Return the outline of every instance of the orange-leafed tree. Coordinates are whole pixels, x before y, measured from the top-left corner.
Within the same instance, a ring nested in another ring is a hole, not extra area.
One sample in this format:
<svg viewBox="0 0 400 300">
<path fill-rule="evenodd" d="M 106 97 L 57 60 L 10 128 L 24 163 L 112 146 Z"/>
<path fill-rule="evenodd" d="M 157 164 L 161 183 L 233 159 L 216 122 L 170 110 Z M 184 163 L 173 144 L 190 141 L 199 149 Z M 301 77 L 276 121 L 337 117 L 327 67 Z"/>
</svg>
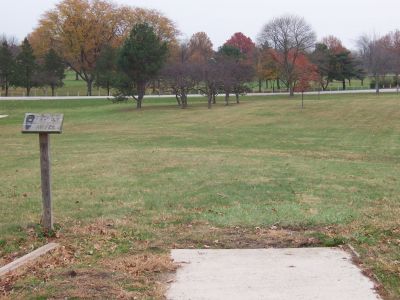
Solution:
<svg viewBox="0 0 400 300">
<path fill-rule="evenodd" d="M 259 82 L 259 92 L 261 92 L 262 80 L 274 80 L 279 78 L 279 72 L 273 57 L 273 49 L 260 47 L 256 49 L 256 64 L 255 68 L 257 77 Z"/>
<path fill-rule="evenodd" d="M 41 57 L 52 48 L 64 59 L 65 63 L 81 77 L 87 84 L 88 95 L 92 94 L 92 87 L 96 74 L 96 63 L 103 49 L 107 47 L 119 47 L 127 36 L 135 24 L 146 22 L 152 26 L 163 40 L 173 40 L 177 32 L 172 21 L 156 11 L 153 11 L 125 6 L 120 7 L 113 3 L 106 0 L 63 0 L 53 9 L 45 13 L 39 22 L 39 26 L 30 34 L 29 39 L 35 51 L 36 56 Z"/>
<path fill-rule="evenodd" d="M 204 32 L 198 32 L 194 34 L 193 34 L 189 42 L 189 60 L 193 62 L 201 64 L 205 64 L 213 57 L 214 53 L 213 49 L 213 45 L 210 39 L 206 33 Z"/>
<path fill-rule="evenodd" d="M 161 40 L 161 41 L 166 42 L 170 45 L 177 46 L 177 37 L 180 33 L 173 21 L 165 16 L 157 10 L 151 9 L 146 9 L 138 7 L 123 6 L 118 9 L 119 16 L 122 18 L 121 34 L 124 39 L 128 36 L 132 29 L 135 25 L 140 24 L 146 23 L 151 26 L 156 34 Z"/>
<path fill-rule="evenodd" d="M 118 35 L 121 35 L 122 21 L 117 7 L 110 2 L 98 0 L 65 0 L 56 5 L 55 9 L 46 12 L 39 22 L 37 29 L 31 34 L 29 38 L 35 50 L 35 53 L 40 56 L 51 48 L 55 50 L 65 61 L 67 65 L 77 73 L 87 84 L 87 94 L 92 95 L 92 86 L 95 79 L 95 74 L 96 62 L 103 48 L 107 45 L 112 45 L 117 42 Z"/>
</svg>

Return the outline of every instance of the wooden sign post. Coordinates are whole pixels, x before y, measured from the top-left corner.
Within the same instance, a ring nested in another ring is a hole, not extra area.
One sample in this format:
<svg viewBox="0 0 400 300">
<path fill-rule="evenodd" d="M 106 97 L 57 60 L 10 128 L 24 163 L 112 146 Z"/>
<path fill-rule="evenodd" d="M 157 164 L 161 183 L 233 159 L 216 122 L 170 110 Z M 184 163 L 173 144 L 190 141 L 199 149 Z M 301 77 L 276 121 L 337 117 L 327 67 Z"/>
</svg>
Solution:
<svg viewBox="0 0 400 300">
<path fill-rule="evenodd" d="M 53 230 L 52 198 L 51 191 L 51 176 L 50 153 L 50 138 L 49 134 L 62 134 L 63 114 L 42 114 L 26 113 L 23 124 L 22 133 L 34 133 L 39 134 L 40 155 L 41 175 L 41 182 L 43 209 L 42 224 L 46 232 Z"/>
</svg>

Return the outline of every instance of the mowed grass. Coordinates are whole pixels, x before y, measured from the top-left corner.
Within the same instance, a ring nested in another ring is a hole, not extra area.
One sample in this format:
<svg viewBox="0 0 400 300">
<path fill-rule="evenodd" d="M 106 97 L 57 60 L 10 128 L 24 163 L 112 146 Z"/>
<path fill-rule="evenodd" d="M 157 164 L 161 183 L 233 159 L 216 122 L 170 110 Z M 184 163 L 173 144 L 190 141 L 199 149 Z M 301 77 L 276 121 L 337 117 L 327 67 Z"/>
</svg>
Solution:
<svg viewBox="0 0 400 300">
<path fill-rule="evenodd" d="M 6 256 L 28 243 L 40 244 L 43 240 L 31 239 L 28 228 L 40 221 L 41 203 L 38 140 L 37 135 L 24 135 L 20 133 L 24 112 L 65 113 L 64 134 L 51 136 L 54 213 L 65 242 L 77 245 L 75 226 L 95 224 L 101 220 L 113 221 L 120 238 L 115 240 L 117 250 L 79 258 L 79 265 L 89 263 L 95 265 L 108 256 L 137 253 L 136 241 L 146 241 L 145 253 L 156 248 L 165 253 L 176 244 L 183 245 L 222 247 L 205 228 L 257 230 L 270 227 L 297 230 L 312 230 L 315 236 L 327 235 L 352 245 L 361 253 L 361 261 L 374 272 L 387 291 L 386 298 L 393 299 L 400 297 L 400 96 L 394 95 L 327 95 L 318 100 L 310 96 L 306 100 L 304 110 L 300 109 L 300 98 L 273 97 L 245 97 L 239 105 L 222 106 L 222 97 L 211 111 L 207 109 L 204 99 L 192 99 L 187 110 L 178 109 L 173 99 L 146 99 L 142 111 L 134 110 L 134 103 L 114 104 L 103 100 L 39 101 L 0 101 L 0 114 L 9 114 L 8 118 L 0 119 L 0 207 L 0 251 Z M 51 280 L 45 284 L 32 280 L 20 284 L 24 292 L 34 290 L 45 295 L 53 292 Z M 98 237 L 86 236 L 84 249 L 91 249 Z M 184 231 L 191 231 L 186 239 L 181 235 Z"/>
</svg>

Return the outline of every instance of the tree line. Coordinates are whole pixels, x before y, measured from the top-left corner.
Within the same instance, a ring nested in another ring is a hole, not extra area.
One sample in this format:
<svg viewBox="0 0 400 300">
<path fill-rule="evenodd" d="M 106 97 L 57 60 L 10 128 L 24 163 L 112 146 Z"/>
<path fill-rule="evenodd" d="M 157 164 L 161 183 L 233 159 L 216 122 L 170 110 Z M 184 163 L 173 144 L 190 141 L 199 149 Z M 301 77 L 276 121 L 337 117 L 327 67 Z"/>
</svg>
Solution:
<svg viewBox="0 0 400 300">
<path fill-rule="evenodd" d="M 273 89 L 283 87 L 288 90 L 291 96 L 297 91 L 305 91 L 313 86 L 325 91 L 333 81 L 341 81 L 344 89 L 355 79 L 363 81 L 366 76 L 372 76 L 376 91 L 388 82 L 388 74 L 395 75 L 389 85 L 399 86 L 400 58 L 400 31 L 396 30 L 382 37 L 363 35 L 358 40 L 358 48 L 355 52 L 345 48 L 338 38 L 330 36 L 318 41 L 312 27 L 301 17 L 289 15 L 274 18 L 263 27 L 255 43 L 242 33 L 236 33 L 215 51 L 212 42 L 205 32 L 197 32 L 188 40 L 179 40 L 179 31 L 171 20 L 158 11 L 119 5 L 103 0 L 64 0 L 43 15 L 37 28 L 18 46 L 11 39 L 3 38 L 0 48 L 0 84 L 6 95 L 10 86 L 24 87 L 28 96 L 32 87 L 47 86 L 53 90 L 62 85 L 66 67 L 86 82 L 88 95 L 92 94 L 93 84 L 115 94 L 115 100 L 123 100 L 130 96 L 136 100 L 137 108 L 141 108 L 144 96 L 149 89 L 167 92 L 175 95 L 179 106 L 186 108 L 188 104 L 188 94 L 195 91 L 207 96 L 209 109 L 216 100 L 216 95 L 225 94 L 225 104 L 229 104 L 231 93 L 239 103 L 239 96 L 249 90 L 247 83 L 258 79 L 260 93 L 262 83 L 270 84 Z"/>
<path fill-rule="evenodd" d="M 0 82 L 2 90 L 5 92 L 5 96 L 9 96 L 9 90 L 10 86 L 18 87 L 22 87 L 26 89 L 26 95 L 29 96 L 32 88 L 35 87 L 49 86 L 51 90 L 54 97 L 56 87 L 62 87 L 65 71 L 65 65 L 61 57 L 56 52 L 54 49 L 49 49 L 44 56 L 39 59 L 35 57 L 34 52 L 27 38 L 25 39 L 20 46 L 16 45 L 13 39 L 8 39 L 5 37 L 0 40 Z"/>
</svg>

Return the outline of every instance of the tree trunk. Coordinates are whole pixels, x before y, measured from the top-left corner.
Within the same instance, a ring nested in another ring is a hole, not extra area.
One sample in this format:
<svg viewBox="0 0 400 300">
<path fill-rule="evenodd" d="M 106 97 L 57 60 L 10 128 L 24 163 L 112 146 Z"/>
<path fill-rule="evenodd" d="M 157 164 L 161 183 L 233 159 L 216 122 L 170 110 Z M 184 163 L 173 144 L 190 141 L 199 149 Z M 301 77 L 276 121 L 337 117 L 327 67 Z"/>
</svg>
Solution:
<svg viewBox="0 0 400 300">
<path fill-rule="evenodd" d="M 30 95 L 31 87 L 29 86 L 26 87 L 27 97 L 31 96 Z"/>
<path fill-rule="evenodd" d="M 108 80 L 107 85 L 107 96 L 110 96 L 110 83 Z"/>
<path fill-rule="evenodd" d="M 180 105 L 183 109 L 182 105 L 182 102 L 180 97 L 177 93 L 176 95 L 176 99 L 179 107 Z"/>
<path fill-rule="evenodd" d="M 302 104 L 301 108 L 304 109 L 304 92 L 303 90 L 301 94 L 302 98 Z"/>
<path fill-rule="evenodd" d="M 290 97 L 294 97 L 294 87 L 292 82 L 288 82 L 289 91 Z"/>
<path fill-rule="evenodd" d="M 361 85 L 363 88 L 364 84 L 364 79 L 361 79 Z"/>
<path fill-rule="evenodd" d="M 380 90 L 379 83 L 379 76 L 375 76 L 375 86 L 376 94 L 379 94 Z"/>
<path fill-rule="evenodd" d="M 87 83 L 87 96 L 92 96 L 92 92 L 93 80 L 88 80 Z"/>
<path fill-rule="evenodd" d="M 225 95 L 225 105 L 228 106 L 229 104 L 229 96 L 230 96 L 229 92 L 226 92 Z"/>
<path fill-rule="evenodd" d="M 181 105 L 182 109 L 186 109 L 187 107 L 187 96 L 188 95 L 184 94 L 181 96 L 182 102 L 181 100 L 182 106 Z"/>
<path fill-rule="evenodd" d="M 143 96 L 139 95 L 136 102 L 137 106 L 138 107 L 136 107 L 139 111 L 142 107 Z"/>
<path fill-rule="evenodd" d="M 277 89 L 280 90 L 280 80 L 278 76 L 277 81 Z"/>
<path fill-rule="evenodd" d="M 343 90 L 346 90 L 346 81 L 344 78 L 342 81 L 342 86 Z"/>
<path fill-rule="evenodd" d="M 78 81 L 79 81 L 79 76 L 78 72 L 75 72 L 75 80 Z"/>
<path fill-rule="evenodd" d="M 55 86 L 53 85 L 51 85 L 52 97 L 56 96 L 55 95 Z"/>
<path fill-rule="evenodd" d="M 7 80 L 6 78 L 5 87 L 5 96 L 8 97 L 9 93 L 9 85 Z"/>
<path fill-rule="evenodd" d="M 210 93 L 208 96 L 208 109 L 211 109 L 212 107 L 212 102 L 213 94 Z"/>
<path fill-rule="evenodd" d="M 142 103 L 144 98 L 146 86 L 146 84 L 140 84 L 138 87 L 138 92 L 137 105 L 137 109 L 141 109 L 142 107 Z"/>
<path fill-rule="evenodd" d="M 259 89 L 259 93 L 263 92 L 262 91 L 262 81 L 260 78 L 258 83 Z"/>
<path fill-rule="evenodd" d="M 326 91 L 328 84 L 325 85 L 325 81 L 323 81 L 325 80 L 321 81 L 321 86 L 323 91 Z"/>
<path fill-rule="evenodd" d="M 216 96 L 213 92 L 212 97 L 213 104 L 216 104 Z"/>
<path fill-rule="evenodd" d="M 238 104 L 240 103 L 239 99 L 240 101 L 239 97 L 240 97 L 239 93 L 236 93 L 236 103 Z"/>
</svg>

